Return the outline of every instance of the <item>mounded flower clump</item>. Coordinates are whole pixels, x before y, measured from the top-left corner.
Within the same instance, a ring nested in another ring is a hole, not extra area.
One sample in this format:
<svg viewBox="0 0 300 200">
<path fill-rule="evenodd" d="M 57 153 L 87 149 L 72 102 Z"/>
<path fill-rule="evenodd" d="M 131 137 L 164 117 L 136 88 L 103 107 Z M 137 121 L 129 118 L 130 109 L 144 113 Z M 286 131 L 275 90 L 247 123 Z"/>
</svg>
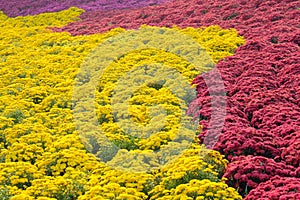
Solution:
<svg viewBox="0 0 300 200">
<path fill-rule="evenodd" d="M 265 182 L 260 184 L 257 188 L 257 189 L 250 192 L 245 199 L 248 200 L 257 199 L 257 197 L 260 197 L 260 199 L 280 199 L 284 200 L 293 199 L 298 199 L 300 198 L 300 194 L 298 192 L 300 189 L 300 185 L 299 178 L 292 178 L 288 177 L 274 176 L 269 180 Z"/>
</svg>

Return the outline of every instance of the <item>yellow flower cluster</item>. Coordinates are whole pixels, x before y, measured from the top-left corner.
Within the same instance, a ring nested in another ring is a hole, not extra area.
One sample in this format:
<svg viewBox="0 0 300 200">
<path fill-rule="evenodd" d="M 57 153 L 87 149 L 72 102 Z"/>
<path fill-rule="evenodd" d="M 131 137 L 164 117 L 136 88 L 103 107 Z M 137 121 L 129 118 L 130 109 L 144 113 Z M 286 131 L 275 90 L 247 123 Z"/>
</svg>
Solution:
<svg viewBox="0 0 300 200">
<path fill-rule="evenodd" d="M 230 194 L 237 196 L 237 193 L 222 183 L 221 177 L 227 163 L 221 155 L 214 151 L 209 151 L 194 144 L 191 148 L 184 151 L 182 155 L 176 155 L 177 148 L 185 149 L 190 145 L 187 141 L 181 145 L 175 141 L 180 129 L 182 101 L 175 96 L 170 89 L 160 86 L 174 84 L 171 80 L 157 84 L 163 76 L 154 77 L 152 83 L 146 84 L 133 92 L 129 99 L 129 113 L 116 112 L 120 115 L 128 114 L 133 124 L 146 132 L 143 134 L 137 131 L 139 138 L 133 134 L 124 134 L 132 127 L 124 120 L 125 125 L 116 123 L 111 101 L 117 101 L 113 97 L 113 92 L 117 90 L 126 90 L 126 85 L 132 84 L 132 79 L 119 83 L 120 78 L 135 67 L 155 63 L 163 63 L 177 70 L 190 81 L 199 73 L 196 68 L 183 59 L 170 53 L 159 50 L 147 49 L 129 53 L 109 66 L 100 81 L 96 93 L 96 105 L 98 121 L 105 135 L 120 148 L 113 159 L 106 163 L 102 162 L 94 155 L 103 155 L 97 146 L 101 139 L 97 140 L 97 136 L 89 135 L 90 127 L 85 127 L 87 136 L 82 137 L 78 134 L 73 121 L 73 102 L 72 97 L 75 78 L 82 63 L 94 48 L 106 39 L 126 31 L 120 27 L 106 33 L 86 36 L 72 36 L 67 32 L 59 33 L 53 32 L 46 27 L 63 26 L 77 19 L 83 10 L 74 7 L 64 11 L 23 17 L 9 18 L 0 12 L 0 187 L 0 195 L 2 199 L 22 200 L 31 199 L 47 200 L 78 199 L 143 199 L 161 197 L 165 194 L 178 196 L 180 187 L 202 188 L 201 183 L 205 183 L 205 190 L 211 191 L 213 195 L 223 195 L 224 199 Z M 195 39 L 206 50 L 216 63 L 221 58 L 233 54 L 235 48 L 245 41 L 233 30 L 223 30 L 219 27 L 213 26 L 208 28 L 194 29 L 190 28 L 184 29 L 173 28 Z M 110 165 L 135 168 L 137 172 L 141 169 L 164 166 L 160 171 L 151 171 L 140 173 L 134 173 L 109 167 Z M 180 136 L 183 141 L 192 135 L 185 129 Z M 153 151 L 159 149 L 163 151 L 155 155 L 159 162 L 153 162 Z M 153 117 L 160 110 L 164 110 L 165 115 Z M 124 110 L 116 104 L 115 110 Z M 189 194 L 188 190 L 181 189 L 182 193 Z M 145 74 L 135 79 L 145 79 Z M 157 69 L 157 73 L 166 73 Z M 179 87 L 178 95 L 182 92 Z M 200 197 L 204 193 L 197 193 Z M 141 74 L 139 70 L 135 74 Z M 125 131 L 119 127 L 125 127 Z M 125 164 L 124 159 L 129 160 Z"/>
<path fill-rule="evenodd" d="M 242 45 L 246 41 L 241 37 L 239 37 L 237 31 L 233 29 L 222 29 L 218 26 L 209 26 L 211 27 L 203 28 L 187 28 L 180 31 L 183 33 L 188 34 L 196 40 L 201 46 L 205 48 L 207 52 L 212 58 L 215 63 L 216 63 L 221 59 L 227 56 L 233 55 L 237 47 Z"/>
<path fill-rule="evenodd" d="M 171 163 L 161 168 L 159 173 L 155 175 L 160 179 L 160 183 L 154 187 L 154 188 L 151 192 L 152 199 L 156 199 L 160 197 L 163 197 L 168 194 L 176 188 L 184 184 L 188 184 L 192 180 L 196 179 L 203 180 L 207 180 L 213 182 L 218 182 L 222 181 L 220 178 L 224 171 L 227 164 L 227 162 L 218 152 L 205 149 L 205 148 L 200 146 L 193 143 L 190 148 L 186 150 L 176 159 Z"/>
<path fill-rule="evenodd" d="M 182 184 L 173 189 L 172 189 L 168 191 L 164 191 L 164 196 L 162 197 L 156 198 L 154 199 L 161 200 L 179 200 L 183 199 L 188 200 L 208 200 L 212 199 L 233 200 L 241 200 L 242 198 L 241 196 L 237 194 L 234 188 L 232 188 L 228 187 L 225 183 L 221 182 L 213 182 L 209 180 L 205 179 L 201 180 L 192 179 L 186 184 Z"/>
</svg>

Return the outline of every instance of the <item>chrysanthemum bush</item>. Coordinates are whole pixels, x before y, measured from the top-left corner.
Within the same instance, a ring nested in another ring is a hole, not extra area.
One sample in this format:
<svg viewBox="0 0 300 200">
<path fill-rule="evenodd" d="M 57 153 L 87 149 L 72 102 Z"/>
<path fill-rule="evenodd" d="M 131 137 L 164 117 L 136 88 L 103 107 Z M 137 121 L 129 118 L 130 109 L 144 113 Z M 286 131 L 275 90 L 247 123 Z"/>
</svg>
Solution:
<svg viewBox="0 0 300 200">
<path fill-rule="evenodd" d="M 165 194 L 183 195 L 187 192 L 179 187 L 191 186 L 195 191 L 203 183 L 205 187 L 195 193 L 187 194 L 192 198 L 196 196 L 208 198 L 215 196 L 241 198 L 235 190 L 227 186 L 222 178 L 227 162 L 220 153 L 206 149 L 195 142 L 178 157 L 171 152 L 179 148 L 187 148 L 188 140 L 181 144 L 173 140 L 178 133 L 181 112 L 180 101 L 164 84 L 172 84 L 170 79 L 160 85 L 154 80 L 153 84 L 144 85 L 130 97 L 129 113 L 133 122 L 140 126 L 152 125 L 150 105 L 158 104 L 167 112 L 165 123 L 155 124 L 162 127 L 160 131 L 152 130 L 150 138 L 135 138 L 121 130 L 114 121 L 110 96 L 123 69 L 129 70 L 133 66 L 145 64 L 145 57 L 152 55 L 150 62 L 160 62 L 171 66 L 185 76 L 190 84 L 199 71 L 184 60 L 169 53 L 157 50 L 145 50 L 131 53 L 117 60 L 108 69 L 99 83 L 95 99 L 99 123 L 110 140 L 120 148 L 115 158 L 106 163 L 99 161 L 96 155 L 105 155 L 93 146 L 100 142 L 91 134 L 90 142 L 88 137 L 80 137 L 73 123 L 73 104 L 72 95 L 75 78 L 82 62 L 94 48 L 107 38 L 126 31 L 120 28 L 105 33 L 86 36 L 72 36 L 68 32 L 56 33 L 46 27 L 59 27 L 77 19 L 83 10 L 74 8 L 55 13 L 48 13 L 32 16 L 9 18 L 1 12 L 0 19 L 0 41 L 1 45 L 0 70 L 1 79 L 0 100 L 1 115 L 0 120 L 0 180 L 1 184 L 0 189 L 1 198 L 6 199 L 125 199 L 155 199 Z M 234 53 L 234 49 L 243 44 L 245 40 L 233 29 L 224 30 L 217 26 L 196 29 L 190 28 L 185 29 L 173 28 L 175 30 L 192 37 L 204 47 L 215 63 L 220 59 Z M 156 163 L 148 163 L 144 161 L 150 159 L 156 149 L 166 149 L 156 156 L 164 166 L 158 170 L 150 170 L 146 172 L 129 172 L 122 169 L 112 168 L 110 164 L 115 166 L 119 164 L 125 167 L 147 168 L 146 164 L 161 167 Z M 184 132 L 180 135 L 182 141 L 191 135 Z M 202 66 L 201 73 L 209 70 L 213 66 Z M 88 136 L 90 127 L 86 126 L 86 133 Z M 124 162 L 125 158 L 132 162 Z M 122 83 L 118 83 L 122 90 Z M 141 78 L 147 78 L 142 74 Z M 174 159 L 174 162 L 166 162 Z"/>
<path fill-rule="evenodd" d="M 181 184 L 177 186 L 177 187 L 170 190 L 164 191 L 162 197 L 157 197 L 156 195 L 154 199 L 166 200 L 171 199 L 187 199 L 191 200 L 196 199 L 196 200 L 215 199 L 222 199 L 226 200 L 233 199 L 235 200 L 242 199 L 240 195 L 237 194 L 235 189 L 230 187 L 224 183 L 222 182 L 212 182 L 209 180 L 205 179 L 201 180 L 193 179 L 186 184 Z"/>
<path fill-rule="evenodd" d="M 299 193 L 298 192 L 300 188 L 299 187 L 300 185 L 299 178 L 284 177 L 278 176 L 274 176 L 269 180 L 259 185 L 256 189 L 252 190 L 246 198 L 245 197 L 246 200 L 257 199 L 261 200 L 266 199 L 281 199 L 285 200 L 292 199 L 299 199 L 300 197 Z"/>
<path fill-rule="evenodd" d="M 150 192 L 151 196 L 151 199 L 169 199 L 172 197 L 176 199 L 181 197 L 182 198 L 198 198 L 205 197 L 207 193 L 211 193 L 206 197 L 210 198 L 209 195 L 212 194 L 211 198 L 215 195 L 225 199 L 231 195 L 227 193 L 227 185 L 223 183 L 224 180 L 220 176 L 225 169 L 224 167 L 228 164 L 226 160 L 220 160 L 220 154 L 214 151 L 208 150 L 200 146 L 193 144 L 190 149 L 185 150 L 181 156 L 173 162 L 160 169 L 159 173 L 156 174 L 156 179 L 160 180 L 160 183 L 153 188 Z M 236 191 L 232 190 L 232 198 L 237 199 L 242 198 L 234 192 Z M 224 190 L 224 193 L 220 195 L 219 190 Z M 198 187 L 202 184 L 202 188 Z"/>
<path fill-rule="evenodd" d="M 239 188 L 240 192 L 243 193 L 248 194 L 250 190 L 256 188 L 262 182 L 268 181 L 271 178 L 276 175 L 284 177 L 299 177 L 299 170 L 292 166 L 288 165 L 284 162 L 276 162 L 272 159 L 259 156 L 238 156 L 240 157 L 235 157 L 229 165 L 224 175 L 227 179 L 229 185 L 234 187 Z"/>
</svg>

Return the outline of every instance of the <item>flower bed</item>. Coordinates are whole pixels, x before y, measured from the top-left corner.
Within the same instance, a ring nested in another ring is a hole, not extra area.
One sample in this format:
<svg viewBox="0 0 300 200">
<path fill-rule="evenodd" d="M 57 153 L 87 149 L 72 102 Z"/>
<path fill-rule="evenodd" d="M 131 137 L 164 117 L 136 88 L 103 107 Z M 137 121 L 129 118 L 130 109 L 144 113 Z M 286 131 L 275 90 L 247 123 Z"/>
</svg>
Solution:
<svg viewBox="0 0 300 200">
<path fill-rule="evenodd" d="M 173 77 L 175 72 L 168 70 L 159 70 L 149 65 L 148 73 L 132 72 L 130 79 L 120 79 L 133 68 L 146 65 L 148 63 L 163 63 L 180 72 L 191 83 L 199 71 L 184 59 L 161 50 L 145 49 L 128 53 L 109 66 L 98 84 L 95 97 L 98 121 L 108 139 L 119 147 L 117 154 L 108 164 L 105 156 L 108 152 L 98 148 L 103 141 L 97 139 L 89 141 L 91 127 L 84 126 L 86 137 L 77 133 L 73 120 L 74 103 L 72 97 L 76 76 L 84 60 L 94 48 L 106 39 L 125 32 L 126 30 L 119 28 L 106 33 L 83 36 L 72 36 L 66 32 L 56 33 L 46 27 L 62 26 L 76 19 L 82 13 L 81 9 L 72 8 L 60 12 L 13 18 L 10 18 L 1 13 L 1 89 L 0 160 L 0 195 L 5 199 L 152 199 L 163 198 L 165 195 L 183 197 L 187 191 L 182 188 L 193 187 L 185 198 L 197 196 L 201 198 L 219 197 L 241 199 L 241 197 L 234 188 L 227 186 L 222 178 L 228 162 L 219 152 L 207 149 L 196 143 L 191 145 L 183 140 L 190 135 L 190 131 L 184 129 L 179 138 L 177 134 L 181 118 L 180 100 L 165 87 L 174 84 L 172 79 L 160 77 L 164 74 Z M 233 53 L 234 49 L 243 44 L 244 40 L 234 29 L 224 30 L 217 26 L 212 26 L 205 28 L 194 28 L 180 29 L 175 27 L 172 29 L 192 38 L 205 48 L 215 63 L 220 59 Z M 131 133 L 126 133 L 126 127 L 116 123 L 116 117 L 112 111 L 112 101 L 119 104 L 123 96 L 113 99 L 111 94 L 118 90 L 126 92 L 133 83 L 131 82 L 153 78 L 153 82 L 147 83 L 131 95 L 129 113 L 134 124 L 141 126 L 150 125 L 152 135 L 148 138 L 134 138 Z M 160 120 L 149 120 L 150 108 L 153 104 L 165 109 L 167 114 L 165 123 L 161 124 Z M 154 152 L 162 148 L 167 149 L 168 155 L 156 154 L 161 159 L 160 163 L 150 162 Z M 149 170 L 140 172 L 137 170 L 150 168 L 148 166 L 160 166 L 160 170 Z M 172 154 L 177 152 L 178 148 L 187 148 L 180 155 Z M 204 72 L 212 68 L 203 66 L 199 70 Z M 178 156 L 175 162 L 167 162 L 168 158 L 172 158 Z M 148 76 L 154 71 L 160 76 Z M 152 27 L 151 30 L 160 31 L 159 27 Z M 151 27 L 140 27 L 141 32 Z M 120 169 L 111 167 L 120 165 L 124 167 Z M 135 172 L 123 170 L 130 167 Z M 162 125 L 161 129 L 156 130 L 156 125 Z M 195 193 L 204 183 L 205 187 Z M 162 78 L 167 80 L 159 85 Z M 192 140 L 196 136 L 192 131 Z M 83 115 L 84 120 L 90 115 Z M 184 141 L 179 144 L 179 139 Z M 216 41 L 222 41 L 221 45 Z"/>
<path fill-rule="evenodd" d="M 249 155 L 262 156 L 281 162 L 287 166 L 292 165 L 298 167 L 299 163 L 297 156 L 299 151 L 296 143 L 292 142 L 287 146 L 281 141 L 289 142 L 289 134 L 299 132 L 299 99 L 299 82 L 297 78 L 299 74 L 299 42 L 298 38 L 299 32 L 299 1 L 280 2 L 272 1 L 261 2 L 257 1 L 219 2 L 197 2 L 187 5 L 180 1 L 176 1 L 169 5 L 159 5 L 152 8 L 146 8 L 128 13 L 102 13 L 96 11 L 82 14 L 82 21 L 73 23 L 61 29 L 69 31 L 73 34 L 88 34 L 95 31 L 104 32 L 116 26 L 131 29 L 137 28 L 141 24 L 164 26 L 178 25 L 182 27 L 190 26 L 194 27 L 217 24 L 225 28 L 235 27 L 246 39 L 246 44 L 238 48 L 236 54 L 221 61 L 216 65 L 222 76 L 227 92 L 227 105 L 231 108 L 227 110 L 227 114 L 219 141 L 214 145 L 214 149 L 218 150 L 230 160 L 237 156 Z M 195 105 L 201 107 L 200 114 L 203 131 L 199 136 L 201 142 L 206 138 L 215 138 L 206 127 L 208 127 L 211 111 L 210 98 L 205 83 L 200 76 L 193 82 L 197 84 L 198 98 Z M 245 195 L 250 191 L 251 187 L 245 192 L 247 184 L 237 186 L 241 193 Z M 215 77 L 215 71 L 211 71 L 207 76 Z M 126 15 L 137 20 L 132 21 L 126 18 Z M 86 21 L 96 22 L 88 25 Z M 235 161 L 235 165 L 243 165 Z M 102 16 L 101 20 L 96 16 Z M 237 172 L 232 172 L 232 176 Z M 210 127 L 215 129 L 218 127 Z"/>
<path fill-rule="evenodd" d="M 85 199 L 98 198 L 113 198 L 112 189 L 120 199 L 137 197 L 143 199 L 147 193 L 154 198 L 192 198 L 196 196 L 202 199 L 228 194 L 233 191 L 223 184 L 219 176 L 224 173 L 212 171 L 206 173 L 205 180 L 196 181 L 183 170 L 174 175 L 177 179 L 157 173 L 136 178 L 127 184 L 118 180 L 120 173 L 110 169 L 105 176 L 101 173 L 92 178 L 93 182 L 81 182 L 87 175 L 81 169 L 93 171 L 97 168 L 106 168 L 97 162 L 92 155 L 86 155 L 78 138 L 69 137 L 75 130 L 70 120 L 71 96 L 70 87 L 73 83 L 72 78 L 65 83 L 66 77 L 75 77 L 77 70 L 71 67 L 66 69 L 62 66 L 78 66 L 82 61 L 83 57 L 101 41 L 129 29 L 137 29 L 144 24 L 171 28 L 174 24 L 184 33 L 196 38 L 213 58 L 216 64 L 215 69 L 204 74 L 213 81 L 219 71 L 225 86 L 226 94 L 220 94 L 218 86 L 210 89 L 218 95 L 210 96 L 203 77 L 199 75 L 192 81 L 196 85 L 197 97 L 190 106 L 190 112 L 197 107 L 201 108 L 194 117 L 199 118 L 202 131 L 198 137 L 201 144 L 205 141 L 212 141 L 213 148 L 226 157 L 230 162 L 224 176 L 228 185 L 235 188 L 247 199 L 281 199 L 297 199 L 300 191 L 296 186 L 300 179 L 299 162 L 299 119 L 300 115 L 299 70 L 300 57 L 299 50 L 299 33 L 300 1 L 242 1 L 188 1 L 179 0 L 164 4 L 129 10 L 105 11 L 92 6 L 89 12 L 73 9 L 57 13 L 62 20 L 58 20 L 54 17 L 49 21 L 45 14 L 33 17 L 9 19 L 1 14 L 3 39 L 10 35 L 10 39 L 2 40 L 2 44 L 1 93 L 1 99 L 3 114 L 1 118 L 1 149 L 2 160 L 9 162 L 34 162 L 45 177 L 33 181 L 30 173 L 12 180 L 1 178 L 11 185 L 0 191 L 8 196 L 15 195 L 20 199 L 34 195 L 34 190 L 38 191 L 36 196 L 43 195 L 41 188 L 43 183 L 52 188 L 44 194 L 57 198 L 68 195 Z M 170 140 L 169 134 L 162 140 L 153 138 L 149 140 L 139 141 L 110 134 L 116 130 L 111 124 L 112 117 L 105 115 L 110 105 L 100 105 L 98 115 L 108 135 L 126 150 L 142 150 L 146 151 L 157 148 Z M 148 112 L 144 105 L 150 102 L 143 101 L 147 95 L 156 91 L 145 87 L 141 93 L 136 93 L 131 102 L 136 103 L 130 112 L 136 123 L 147 124 L 150 120 L 144 117 Z M 227 99 L 227 105 L 224 125 L 209 127 L 211 116 L 211 98 L 219 98 L 225 95 Z M 104 98 L 104 102 L 109 102 L 110 83 L 104 82 L 99 91 L 98 98 Z M 220 189 L 206 195 L 190 188 L 208 184 Z M 12 10 L 11 16 L 38 13 L 27 9 L 19 12 Z M 235 28 L 246 40 L 245 44 L 237 38 L 237 34 L 224 29 Z M 77 194 L 63 193 L 58 189 L 61 184 L 71 187 L 65 191 L 76 191 Z M 141 183 L 142 187 L 136 189 L 137 180 L 155 183 L 150 186 Z M 78 163 L 71 155 L 81 157 L 86 164 Z M 183 158 L 182 162 L 197 163 L 191 154 L 191 160 Z M 80 170 L 71 173 L 65 169 L 75 166 Z M 36 53 L 37 43 L 40 52 L 45 52 L 40 55 Z M 25 54 L 16 54 L 16 49 L 23 48 L 20 52 Z M 43 26 L 37 30 L 26 27 Z M 213 130 L 223 131 L 221 135 L 217 135 Z M 167 91 L 162 91 L 161 96 L 166 96 Z M 130 179 L 129 175 L 125 173 L 124 179 Z M 215 27 L 210 25 L 219 25 L 223 30 Z M 74 174 L 80 178 L 69 178 Z M 62 137 L 64 142 L 55 141 Z M 118 162 L 124 158 L 121 153 Z M 74 21 L 82 13 L 80 20 Z M 26 63 L 25 68 L 18 63 Z M 174 105 L 169 109 L 177 110 Z M 208 29 L 196 29 L 203 26 Z M 11 69 L 17 72 L 11 75 Z M 28 189 L 22 188 L 22 182 Z M 8 171 L 3 166 L 3 173 Z M 104 184 L 97 185 L 97 180 Z M 123 58 L 130 60 L 133 56 Z M 235 193 L 236 199 L 241 198 Z M 179 122 L 169 120 L 174 124 Z M 62 179 L 68 182 L 61 183 Z M 73 37 L 63 31 L 69 32 Z M 37 120 L 39 124 L 33 125 Z M 157 179 L 164 181 L 158 183 Z M 53 33 L 50 29 L 58 32 Z"/>
</svg>

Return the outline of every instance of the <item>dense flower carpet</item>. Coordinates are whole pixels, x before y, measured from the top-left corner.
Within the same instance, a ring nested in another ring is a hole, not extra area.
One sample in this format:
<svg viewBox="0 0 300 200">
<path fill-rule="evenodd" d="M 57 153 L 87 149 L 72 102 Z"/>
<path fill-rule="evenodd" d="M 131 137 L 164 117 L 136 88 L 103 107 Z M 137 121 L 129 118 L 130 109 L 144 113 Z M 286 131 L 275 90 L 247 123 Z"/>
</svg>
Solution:
<svg viewBox="0 0 300 200">
<path fill-rule="evenodd" d="M 212 199 L 233 200 L 300 200 L 300 0 L 189 0 L 117 0 L 66 0 L 62 1 L 0 0 L 0 200 L 27 200 L 35 199 L 44 200 L 157 199 L 208 200 Z M 99 70 L 98 63 L 110 63 L 102 72 L 101 78 L 84 70 L 85 65 Z M 192 128 L 183 122 L 186 117 L 184 111 L 198 123 Z M 206 55 L 198 64 L 191 63 L 198 55 Z M 186 95 L 188 88 L 195 92 L 195 97 Z M 94 77 L 98 80 L 92 88 L 88 85 Z M 195 52 L 189 61 L 185 55 Z M 102 130 L 101 134 L 97 134 L 96 129 Z"/>
</svg>

